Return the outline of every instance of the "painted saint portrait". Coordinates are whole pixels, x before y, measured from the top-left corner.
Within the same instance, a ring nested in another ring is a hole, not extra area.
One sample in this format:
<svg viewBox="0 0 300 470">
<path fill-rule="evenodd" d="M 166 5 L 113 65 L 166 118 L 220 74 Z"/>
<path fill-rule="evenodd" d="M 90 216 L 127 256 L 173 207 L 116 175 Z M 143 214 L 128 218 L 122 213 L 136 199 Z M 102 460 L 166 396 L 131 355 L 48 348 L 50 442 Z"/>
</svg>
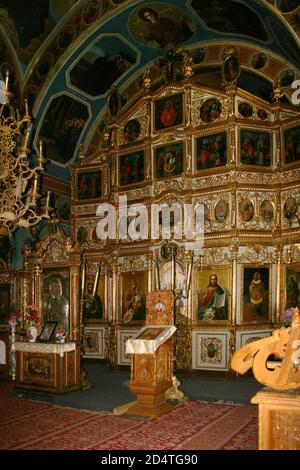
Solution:
<svg viewBox="0 0 300 470">
<path fill-rule="evenodd" d="M 141 132 L 141 127 L 140 122 L 136 119 L 130 119 L 125 125 L 123 131 L 123 136 L 125 143 L 133 142 L 137 140 Z"/>
<path fill-rule="evenodd" d="M 77 240 L 80 245 L 86 242 L 88 238 L 88 231 L 86 227 L 80 227 L 77 232 Z"/>
<path fill-rule="evenodd" d="M 262 68 L 266 65 L 268 59 L 266 54 L 264 53 L 257 53 L 255 54 L 254 54 L 251 60 L 251 65 L 254 69 L 258 70 Z"/>
<path fill-rule="evenodd" d="M 215 121 L 221 114 L 222 108 L 221 102 L 214 98 L 212 98 L 205 101 L 200 108 L 200 117 L 203 122 L 208 123 Z"/>
<path fill-rule="evenodd" d="M 153 3 L 149 3 L 141 7 L 139 7 L 134 11 L 129 20 L 129 30 L 136 40 L 149 47 L 158 48 L 170 48 L 188 41 L 193 35 L 195 31 L 195 25 L 189 16 L 173 5 L 169 4 Z"/>
<path fill-rule="evenodd" d="M 287 164 L 291 164 L 300 160 L 300 126 L 284 130 L 284 163 Z"/>
<path fill-rule="evenodd" d="M 56 212 L 56 213 L 61 220 L 66 223 L 70 223 L 71 211 L 71 200 L 69 196 L 61 195 L 55 199 L 55 201 L 54 205 Z"/>
<path fill-rule="evenodd" d="M 217 268 L 206 268 L 201 271 L 197 271 L 196 279 L 197 291 L 197 320 L 204 321 L 229 320 L 229 306 L 230 272 L 228 268 L 215 267 Z"/>
<path fill-rule="evenodd" d="M 144 321 L 146 317 L 146 305 L 147 283 L 147 272 L 137 272 L 135 273 L 124 273 L 121 280 L 122 286 L 122 319 L 124 323 L 129 323 L 135 321 Z"/>
<path fill-rule="evenodd" d="M 228 202 L 223 200 L 219 200 L 215 207 L 215 220 L 220 223 L 224 222 L 227 218 L 229 214 L 229 206 Z"/>
<path fill-rule="evenodd" d="M 285 201 L 283 209 L 284 215 L 284 216 L 287 220 L 292 221 L 296 214 L 298 204 L 295 198 L 291 197 L 290 197 Z"/>
<path fill-rule="evenodd" d="M 140 183 L 144 181 L 145 173 L 144 151 L 143 150 L 128 154 L 119 156 L 120 166 L 120 185 L 123 186 L 127 185 Z"/>
<path fill-rule="evenodd" d="M 86 280 L 86 290 L 84 294 L 84 306 L 83 315 L 84 321 L 94 320 L 102 320 L 104 312 L 104 277 L 101 275 L 97 286 L 95 286 L 95 279 L 92 277 L 88 277 Z"/>
<path fill-rule="evenodd" d="M 49 270 L 49 272 L 44 271 L 42 275 L 42 320 L 43 324 L 46 322 L 58 322 L 58 327 L 62 327 L 66 333 L 69 331 L 70 298 L 69 285 L 69 270 L 57 270 L 59 271 Z"/>
<path fill-rule="evenodd" d="M 236 82 L 239 77 L 241 71 L 239 61 L 237 57 L 233 55 L 234 56 L 230 56 L 224 61 L 223 66 L 223 78 L 224 82 L 228 84 L 232 84 L 236 83 Z"/>
<path fill-rule="evenodd" d="M 269 115 L 265 110 L 261 109 L 260 108 L 257 112 L 257 116 L 260 118 L 258 119 L 265 120 L 267 119 Z"/>
<path fill-rule="evenodd" d="M 241 316 L 243 322 L 252 321 L 266 321 L 269 319 L 270 301 L 269 295 L 270 291 L 270 268 L 268 267 L 260 268 L 262 267 L 243 267 L 243 293 L 241 301 Z"/>
<path fill-rule="evenodd" d="M 156 178 L 173 177 L 182 174 L 183 168 L 183 142 L 180 143 L 172 144 L 159 147 L 155 149 L 155 174 Z"/>
<path fill-rule="evenodd" d="M 265 200 L 261 202 L 260 209 L 261 216 L 264 222 L 270 222 L 274 217 L 274 207 L 272 203 L 268 200 Z"/>
<path fill-rule="evenodd" d="M 47 157 L 52 160 L 65 164 L 73 157 L 76 146 L 85 126 L 88 115 L 87 107 L 82 103 L 67 95 L 61 95 L 52 101 L 47 111 L 39 132 L 39 139 L 43 140 L 47 146 Z"/>
<path fill-rule="evenodd" d="M 102 171 L 91 170 L 93 171 L 82 172 L 78 172 L 77 177 L 77 200 L 97 199 L 101 197 L 102 191 Z"/>
<path fill-rule="evenodd" d="M 177 126 L 183 123 L 183 94 L 174 94 L 165 98 L 155 101 L 155 111 L 154 109 L 155 117 L 155 130 L 159 130 Z"/>
<path fill-rule="evenodd" d="M 253 109 L 251 105 L 250 105 L 246 102 L 240 102 L 238 108 L 239 113 L 244 117 L 246 118 L 250 118 L 253 114 Z"/>
<path fill-rule="evenodd" d="M 83 22 L 88 25 L 92 24 L 96 21 L 99 16 L 101 12 L 102 6 L 102 0 L 89 0 L 83 10 L 82 15 Z"/>
<path fill-rule="evenodd" d="M 240 202 L 239 206 L 239 210 L 240 218 L 244 221 L 246 222 L 251 221 L 254 215 L 254 207 L 253 203 L 249 200 L 248 199 L 244 199 Z"/>
<path fill-rule="evenodd" d="M 282 71 L 279 77 L 279 82 L 281 87 L 287 87 L 291 85 L 295 79 L 295 73 L 292 69 L 289 69 Z"/>
<path fill-rule="evenodd" d="M 286 301 L 285 304 L 285 308 L 288 309 L 294 307 L 300 307 L 300 269 L 295 267 L 291 268 L 286 268 L 285 278 L 285 297 Z"/>
<path fill-rule="evenodd" d="M 271 137 L 269 133 L 265 132 L 253 131 L 242 129 L 241 132 L 240 142 L 241 162 L 243 164 L 254 165 L 258 166 L 269 167 L 271 163 Z"/>
<path fill-rule="evenodd" d="M 204 136 L 202 136 L 196 139 L 197 165 L 197 170 L 201 170 L 211 168 L 213 168 L 226 165 L 227 158 L 226 151 L 226 132 L 220 132 L 220 133 Z"/>
</svg>

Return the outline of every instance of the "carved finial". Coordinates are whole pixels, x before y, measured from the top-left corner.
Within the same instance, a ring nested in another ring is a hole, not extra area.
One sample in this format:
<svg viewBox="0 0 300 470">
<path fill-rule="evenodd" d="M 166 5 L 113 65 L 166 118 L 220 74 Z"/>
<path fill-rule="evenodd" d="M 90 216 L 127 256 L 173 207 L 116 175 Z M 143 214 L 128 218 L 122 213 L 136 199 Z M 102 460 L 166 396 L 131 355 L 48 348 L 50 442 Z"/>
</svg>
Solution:
<svg viewBox="0 0 300 470">
<path fill-rule="evenodd" d="M 284 94 L 281 89 L 279 81 L 276 81 L 274 85 L 272 96 L 273 100 L 275 101 L 279 101 L 282 97 Z"/>
<path fill-rule="evenodd" d="M 142 81 L 144 89 L 149 89 L 151 85 L 150 70 L 151 69 L 148 69 L 144 72 L 143 77 L 143 83 Z"/>
<path fill-rule="evenodd" d="M 183 69 L 184 77 L 187 79 L 191 78 L 193 74 L 193 69 L 192 67 L 193 63 L 193 59 L 191 55 L 185 54 L 184 56 L 183 65 Z"/>
</svg>

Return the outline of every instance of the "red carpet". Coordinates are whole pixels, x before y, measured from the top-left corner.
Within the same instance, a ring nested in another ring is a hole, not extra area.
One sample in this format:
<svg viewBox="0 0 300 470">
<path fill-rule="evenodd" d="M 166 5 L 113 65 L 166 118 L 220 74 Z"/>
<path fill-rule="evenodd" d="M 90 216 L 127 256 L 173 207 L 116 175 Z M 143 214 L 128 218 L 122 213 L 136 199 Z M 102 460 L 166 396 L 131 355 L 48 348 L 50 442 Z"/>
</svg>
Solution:
<svg viewBox="0 0 300 470">
<path fill-rule="evenodd" d="M 11 386 L 2 383 L 0 397 L 0 414 L 1 418 L 0 437 L 0 449 L 67 450 L 97 450 L 101 449 L 135 450 L 139 449 L 148 450 L 198 450 L 210 449 L 231 450 L 257 450 L 257 408 L 234 404 L 194 401 L 174 406 L 170 413 L 156 419 L 143 420 L 124 416 L 115 416 L 106 412 L 94 412 L 57 406 L 29 400 L 19 399 L 11 395 Z"/>
</svg>

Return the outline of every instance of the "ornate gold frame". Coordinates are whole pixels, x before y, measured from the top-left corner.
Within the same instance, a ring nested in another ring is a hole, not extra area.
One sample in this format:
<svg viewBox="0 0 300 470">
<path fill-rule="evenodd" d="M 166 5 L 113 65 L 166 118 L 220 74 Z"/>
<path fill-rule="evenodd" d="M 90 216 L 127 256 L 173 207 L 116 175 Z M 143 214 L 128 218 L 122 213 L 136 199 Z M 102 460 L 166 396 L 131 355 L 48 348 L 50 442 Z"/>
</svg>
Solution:
<svg viewBox="0 0 300 470">
<path fill-rule="evenodd" d="M 273 309 L 272 300 L 272 264 L 243 264 L 241 267 L 241 275 L 240 280 L 241 278 L 240 291 L 240 320 L 241 324 L 247 324 L 252 325 L 264 323 L 269 323 L 272 319 L 272 313 Z M 267 268 L 269 271 L 268 294 L 268 309 L 267 316 L 265 316 L 260 320 L 256 319 L 252 321 L 250 320 L 244 320 L 244 310 L 243 308 L 244 304 L 243 299 L 244 301 L 244 268 L 258 269 L 262 269 Z"/>
<path fill-rule="evenodd" d="M 104 172 L 102 167 L 94 165 L 91 166 L 83 167 L 76 168 L 75 173 L 74 199 L 76 202 L 76 204 L 88 204 L 95 203 L 104 199 L 105 198 L 104 191 Z M 101 179 L 101 193 L 99 197 L 93 198 L 79 199 L 78 196 L 78 175 L 80 174 L 89 173 L 93 173 L 95 172 L 100 172 L 101 174 L 100 181 Z"/>
</svg>

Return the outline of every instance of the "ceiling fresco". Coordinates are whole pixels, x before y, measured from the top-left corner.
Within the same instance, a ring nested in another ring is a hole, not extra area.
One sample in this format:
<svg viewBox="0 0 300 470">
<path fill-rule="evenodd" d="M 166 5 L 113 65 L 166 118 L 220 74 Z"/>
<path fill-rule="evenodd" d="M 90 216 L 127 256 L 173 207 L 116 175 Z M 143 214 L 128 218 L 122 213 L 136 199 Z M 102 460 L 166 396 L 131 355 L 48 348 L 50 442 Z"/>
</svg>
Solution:
<svg viewBox="0 0 300 470">
<path fill-rule="evenodd" d="M 83 143 L 87 151 L 94 136 L 110 116 L 106 113 L 108 97 L 112 87 L 117 87 L 120 93 L 121 112 L 143 93 L 141 86 L 142 76 L 148 67 L 152 71 L 157 88 L 163 81 L 179 80 L 180 76 L 172 73 L 164 74 L 182 51 L 188 52 L 193 56 L 194 79 L 202 85 L 222 88 L 221 64 L 224 48 L 234 46 L 241 61 L 241 73 L 237 81 L 238 86 L 268 101 L 272 101 L 272 90 L 276 81 L 283 89 L 286 101 L 290 99 L 290 86 L 293 80 L 299 78 L 300 49 L 299 44 L 299 0 L 179 0 L 173 1 L 163 0 L 156 2 L 136 0 L 0 0 L 0 73 L 4 78 L 6 70 L 10 71 L 10 90 L 21 100 L 28 98 L 34 117 L 34 143 L 41 137 L 47 142 L 47 156 L 54 164 L 50 169 L 60 177 L 68 179 L 67 166 L 75 159 L 79 143 Z M 64 137 L 57 137 L 60 127 Z M 55 170 L 55 162 L 59 164 L 59 168 Z"/>
</svg>

